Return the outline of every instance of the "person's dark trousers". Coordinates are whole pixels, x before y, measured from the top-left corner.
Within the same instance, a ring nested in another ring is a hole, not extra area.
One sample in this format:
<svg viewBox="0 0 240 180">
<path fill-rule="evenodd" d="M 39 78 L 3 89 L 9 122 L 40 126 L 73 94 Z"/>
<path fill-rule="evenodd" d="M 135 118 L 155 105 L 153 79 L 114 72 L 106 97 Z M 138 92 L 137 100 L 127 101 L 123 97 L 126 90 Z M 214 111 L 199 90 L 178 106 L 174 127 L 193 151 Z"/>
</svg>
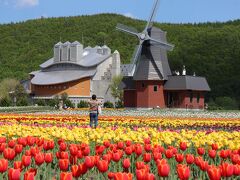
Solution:
<svg viewBox="0 0 240 180">
<path fill-rule="evenodd" d="M 95 129 L 98 125 L 98 114 L 96 113 L 90 113 L 90 127 L 92 128 L 94 124 L 94 127 Z"/>
</svg>

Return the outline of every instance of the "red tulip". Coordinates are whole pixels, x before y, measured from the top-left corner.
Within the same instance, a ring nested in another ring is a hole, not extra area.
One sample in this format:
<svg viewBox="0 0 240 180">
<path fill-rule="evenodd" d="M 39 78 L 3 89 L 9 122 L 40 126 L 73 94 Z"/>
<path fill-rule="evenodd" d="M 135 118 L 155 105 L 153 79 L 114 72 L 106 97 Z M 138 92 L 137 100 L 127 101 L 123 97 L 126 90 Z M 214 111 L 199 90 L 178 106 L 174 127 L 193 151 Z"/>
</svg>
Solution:
<svg viewBox="0 0 240 180">
<path fill-rule="evenodd" d="M 125 160 L 124 158 L 122 164 L 123 168 L 128 169 L 130 167 L 131 163 L 129 158 L 126 158 Z"/>
<path fill-rule="evenodd" d="M 196 157 L 195 160 L 195 164 L 198 166 L 200 166 L 201 161 L 203 161 L 202 157 L 200 156 L 198 157 Z"/>
<path fill-rule="evenodd" d="M 78 149 L 76 145 L 70 145 L 69 150 L 70 150 L 70 154 L 73 156 L 76 156 L 78 151 Z"/>
<path fill-rule="evenodd" d="M 147 173 L 146 169 L 136 169 L 136 174 L 137 180 L 145 180 L 145 177 L 148 172 Z"/>
<path fill-rule="evenodd" d="M 150 144 L 151 142 L 150 138 L 145 138 L 144 140 L 144 144 Z"/>
<path fill-rule="evenodd" d="M 228 157 L 230 153 L 229 154 L 229 150 L 221 150 L 220 153 L 220 157 L 224 159 L 228 158 Z"/>
<path fill-rule="evenodd" d="M 26 150 L 25 153 L 26 156 L 31 156 L 31 151 L 30 150 Z"/>
<path fill-rule="evenodd" d="M 54 149 L 54 141 L 53 140 L 49 140 L 48 142 L 47 140 L 47 146 L 48 146 L 47 150 L 51 150 Z"/>
<path fill-rule="evenodd" d="M 232 154 L 231 156 L 231 160 L 233 164 L 240 164 L 240 155 L 236 154 Z"/>
<path fill-rule="evenodd" d="M 209 165 L 208 166 L 208 161 L 200 161 L 200 168 L 202 171 L 206 171 L 208 169 Z"/>
<path fill-rule="evenodd" d="M 97 155 L 99 155 L 103 154 L 104 150 L 105 150 L 105 146 L 101 145 L 97 145 L 95 148 L 95 151 Z"/>
<path fill-rule="evenodd" d="M 145 180 L 155 180 L 155 175 L 151 173 L 147 173 L 145 176 Z"/>
<path fill-rule="evenodd" d="M 86 163 L 81 163 L 83 164 L 79 164 L 78 169 L 81 175 L 85 174 L 86 173 L 88 169 L 86 165 L 84 164 Z"/>
<path fill-rule="evenodd" d="M 226 163 L 222 163 L 220 166 L 221 171 L 221 175 L 224 177 L 231 177 L 233 174 L 234 170 L 234 166 L 231 164 Z"/>
<path fill-rule="evenodd" d="M 72 166 L 71 167 L 72 176 L 74 177 L 77 178 L 82 174 L 80 174 L 80 170 L 78 165 L 74 165 Z"/>
<path fill-rule="evenodd" d="M 61 172 L 60 175 L 60 180 L 72 180 L 72 173 L 68 172 Z"/>
<path fill-rule="evenodd" d="M 132 142 L 129 140 L 128 139 L 125 143 L 127 147 L 130 146 L 131 146 Z"/>
<path fill-rule="evenodd" d="M 115 152 L 117 153 L 113 153 L 112 158 L 112 159 L 114 162 L 118 162 L 120 160 L 121 156 L 120 152 Z"/>
<path fill-rule="evenodd" d="M 210 180 L 220 180 L 221 178 L 221 171 L 218 167 L 212 166 L 210 166 L 207 171 L 208 175 Z"/>
<path fill-rule="evenodd" d="M 212 149 L 214 150 L 218 150 L 218 145 L 216 144 L 212 144 Z"/>
<path fill-rule="evenodd" d="M 30 165 L 31 163 L 31 156 L 29 156 L 23 155 L 22 158 L 22 164 L 26 167 Z"/>
<path fill-rule="evenodd" d="M 127 155 L 131 155 L 133 150 L 132 151 L 132 146 L 128 146 L 125 148 L 125 152 Z"/>
<path fill-rule="evenodd" d="M 173 150 L 171 149 L 167 149 L 165 152 L 165 156 L 169 159 L 173 157 Z"/>
<path fill-rule="evenodd" d="M 215 158 L 216 156 L 216 150 L 209 150 L 208 153 L 210 158 Z"/>
<path fill-rule="evenodd" d="M 14 164 L 14 169 L 22 169 L 22 162 L 20 161 L 15 161 Z"/>
<path fill-rule="evenodd" d="M 103 144 L 107 149 L 110 145 L 110 142 L 107 140 L 108 141 L 104 141 Z"/>
<path fill-rule="evenodd" d="M 14 149 L 16 153 L 16 154 L 20 154 L 22 152 L 23 146 L 21 144 L 17 144 Z"/>
<path fill-rule="evenodd" d="M 77 154 L 77 158 L 80 159 L 84 158 L 83 157 L 82 152 L 81 150 L 78 150 Z"/>
<path fill-rule="evenodd" d="M 61 171 L 67 171 L 69 166 L 69 160 L 67 159 L 59 159 L 59 167 Z"/>
<path fill-rule="evenodd" d="M 145 165 L 144 162 L 140 161 L 138 162 L 136 162 L 136 169 L 143 169 Z"/>
<path fill-rule="evenodd" d="M 59 149 L 61 150 L 59 151 L 64 151 L 68 148 L 67 147 L 66 143 L 62 142 L 60 145 Z"/>
<path fill-rule="evenodd" d="M 114 177 L 113 175 L 114 180 L 132 180 L 133 179 L 133 175 L 130 173 L 124 173 L 118 172 L 114 174 L 113 173 Z M 109 173 L 108 176 L 110 179 L 112 178 L 112 173 Z"/>
<path fill-rule="evenodd" d="M 196 149 L 198 150 L 197 151 L 200 156 L 204 155 L 205 151 L 205 149 L 200 147 Z"/>
<path fill-rule="evenodd" d="M 172 150 L 172 153 L 175 154 L 179 151 L 173 146 L 168 146 L 168 149 Z"/>
<path fill-rule="evenodd" d="M 95 159 L 94 156 L 86 156 L 85 159 L 84 165 L 85 164 L 87 168 L 92 169 L 90 168 L 94 167 L 95 163 Z"/>
<path fill-rule="evenodd" d="M 151 145 L 152 144 L 146 144 L 145 143 L 144 148 L 146 152 L 150 152 L 152 148 Z"/>
<path fill-rule="evenodd" d="M 158 167 L 158 172 L 159 176 L 164 177 L 168 177 L 170 170 L 170 166 L 166 163 L 164 164 L 158 164 L 157 169 Z"/>
<path fill-rule="evenodd" d="M 103 160 L 107 160 L 110 164 L 111 159 L 111 155 L 109 154 L 104 154 L 102 157 Z"/>
<path fill-rule="evenodd" d="M 177 166 L 177 173 L 180 180 L 188 180 L 190 176 L 190 170 L 188 166 L 187 165 L 179 164 Z"/>
<path fill-rule="evenodd" d="M 29 171 L 25 172 L 24 176 L 24 180 L 34 180 L 35 178 L 34 179 L 35 175 L 34 172 L 30 172 Z"/>
<path fill-rule="evenodd" d="M 68 152 L 62 151 L 60 153 L 60 158 L 63 159 L 69 159 Z"/>
<path fill-rule="evenodd" d="M 27 140 L 27 144 L 30 146 L 33 146 L 34 145 L 36 141 L 35 137 L 29 136 L 25 139 Z"/>
<path fill-rule="evenodd" d="M 0 173 L 3 173 L 7 171 L 8 167 L 8 160 L 4 159 L 0 159 Z"/>
<path fill-rule="evenodd" d="M 138 144 L 138 145 L 135 146 L 135 152 L 137 156 L 140 156 L 142 153 L 142 146 Z"/>
<path fill-rule="evenodd" d="M 10 168 L 8 171 L 8 176 L 9 180 L 20 180 L 20 173 L 21 173 L 20 169 L 16 169 Z"/>
<path fill-rule="evenodd" d="M 143 158 L 144 162 L 150 162 L 151 160 L 151 154 L 149 153 L 145 153 L 144 155 L 143 153 Z"/>
<path fill-rule="evenodd" d="M 45 159 L 44 154 L 43 153 L 39 153 L 34 156 L 34 157 L 36 165 L 40 166 L 40 165 L 44 163 Z"/>
<path fill-rule="evenodd" d="M 22 137 L 19 137 L 17 140 L 18 144 L 20 144 L 24 146 L 24 148 L 27 144 L 27 142 L 26 138 Z"/>
<path fill-rule="evenodd" d="M 187 149 L 187 143 L 185 142 L 180 142 L 180 148 L 183 152 L 184 151 Z"/>
<path fill-rule="evenodd" d="M 16 141 L 15 140 L 11 140 L 8 142 L 8 146 L 11 148 L 15 148 L 14 147 L 16 143 Z"/>
<path fill-rule="evenodd" d="M 72 156 L 71 154 L 69 161 L 70 159 L 70 163 L 73 164 L 77 164 L 77 156 Z"/>
<path fill-rule="evenodd" d="M 6 137 L 0 137 L 0 143 L 6 143 Z"/>
<path fill-rule="evenodd" d="M 90 152 L 90 150 L 89 146 L 86 146 L 82 152 L 84 156 L 88 156 Z"/>
<path fill-rule="evenodd" d="M 15 157 L 15 153 L 14 149 L 10 148 L 6 148 L 5 150 L 4 148 L 3 155 L 4 153 L 4 158 L 9 160 L 13 160 Z"/>
<path fill-rule="evenodd" d="M 51 153 L 45 153 L 44 159 L 46 163 L 51 163 L 53 160 L 53 154 Z"/>
<path fill-rule="evenodd" d="M 237 165 L 234 165 L 234 173 L 232 173 L 236 176 L 239 176 L 240 174 L 240 165 L 239 164 L 235 164 Z"/>
<path fill-rule="evenodd" d="M 157 161 L 158 159 L 162 159 L 162 154 L 157 152 L 153 153 L 154 160 Z"/>
<path fill-rule="evenodd" d="M 121 141 L 117 143 L 117 148 L 119 149 L 123 149 L 124 147 L 124 142 Z"/>
<path fill-rule="evenodd" d="M 177 154 L 175 155 L 175 159 L 178 163 L 182 163 L 184 159 L 184 155 L 182 154 Z"/>
<path fill-rule="evenodd" d="M 104 160 L 101 160 L 97 162 L 97 166 L 98 170 L 102 173 L 106 172 L 108 169 L 108 161 Z"/>
<path fill-rule="evenodd" d="M 190 164 L 194 163 L 194 159 L 195 160 L 193 155 L 191 154 L 186 154 L 186 161 L 189 165 Z"/>
<path fill-rule="evenodd" d="M 157 160 L 156 162 L 157 166 L 161 164 L 167 164 L 167 160 L 165 159 L 160 159 L 162 160 Z"/>
<path fill-rule="evenodd" d="M 0 143 L 0 153 L 2 153 L 5 149 L 7 146 L 7 144 L 5 143 Z"/>
<path fill-rule="evenodd" d="M 31 156 L 34 156 L 40 152 L 39 148 L 37 147 L 32 147 L 30 148 Z"/>
</svg>

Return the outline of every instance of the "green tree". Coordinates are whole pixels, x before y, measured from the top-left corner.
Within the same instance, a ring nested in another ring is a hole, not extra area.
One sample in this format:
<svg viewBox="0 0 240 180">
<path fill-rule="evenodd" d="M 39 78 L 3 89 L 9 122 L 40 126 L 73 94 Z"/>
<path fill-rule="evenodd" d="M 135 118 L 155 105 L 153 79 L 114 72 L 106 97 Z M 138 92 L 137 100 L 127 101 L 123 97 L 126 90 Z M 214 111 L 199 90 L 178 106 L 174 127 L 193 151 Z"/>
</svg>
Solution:
<svg viewBox="0 0 240 180">
<path fill-rule="evenodd" d="M 120 84 L 122 81 L 123 77 L 120 75 L 116 76 L 115 75 L 112 79 L 110 86 L 111 94 L 115 99 L 116 102 L 121 101 L 123 101 L 123 90 L 119 88 Z"/>
</svg>

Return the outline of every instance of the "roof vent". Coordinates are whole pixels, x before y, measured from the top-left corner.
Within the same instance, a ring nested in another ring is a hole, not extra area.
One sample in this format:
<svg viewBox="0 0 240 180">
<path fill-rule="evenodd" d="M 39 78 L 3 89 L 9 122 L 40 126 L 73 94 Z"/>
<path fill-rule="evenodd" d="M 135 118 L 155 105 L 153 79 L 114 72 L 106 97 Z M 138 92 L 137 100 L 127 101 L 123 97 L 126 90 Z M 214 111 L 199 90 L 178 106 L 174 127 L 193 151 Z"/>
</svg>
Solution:
<svg viewBox="0 0 240 180">
<path fill-rule="evenodd" d="M 72 44 L 68 41 L 66 42 L 62 45 L 62 54 L 61 61 L 69 61 L 70 59 L 70 44 Z"/>
<path fill-rule="evenodd" d="M 77 41 L 73 42 L 70 46 L 70 61 L 73 62 L 79 62 L 81 59 L 83 55 L 83 45 Z"/>
<path fill-rule="evenodd" d="M 58 43 L 54 45 L 54 62 L 60 62 L 61 58 L 61 50 L 62 44 L 63 43 L 59 42 Z"/>
</svg>

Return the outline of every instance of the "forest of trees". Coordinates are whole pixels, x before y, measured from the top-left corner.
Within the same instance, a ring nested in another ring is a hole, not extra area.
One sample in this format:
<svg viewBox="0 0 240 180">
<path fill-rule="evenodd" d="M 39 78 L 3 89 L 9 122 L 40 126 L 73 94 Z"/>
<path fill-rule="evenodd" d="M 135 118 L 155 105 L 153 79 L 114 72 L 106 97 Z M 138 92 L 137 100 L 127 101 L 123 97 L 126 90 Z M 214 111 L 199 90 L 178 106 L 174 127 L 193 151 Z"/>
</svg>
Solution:
<svg viewBox="0 0 240 180">
<path fill-rule="evenodd" d="M 73 17 L 49 18 L 30 20 L 24 22 L 5 24 L 0 25 L 0 80 L 7 78 L 17 78 L 18 80 L 27 79 L 30 72 L 39 69 L 39 65 L 53 56 L 53 45 L 61 40 L 63 42 L 68 41 L 72 42 L 77 40 L 87 46 L 93 46 L 106 44 L 113 50 L 117 49 L 120 53 L 122 63 L 129 63 L 135 46 L 138 42 L 137 38 L 116 31 L 115 26 L 119 23 L 134 27 L 140 31 L 144 28 L 146 22 L 139 20 L 128 18 L 122 15 L 110 14 L 101 14 L 97 15 Z M 174 51 L 168 53 L 169 61 L 172 70 L 177 70 L 181 71 L 183 64 L 187 69 L 187 74 L 192 75 L 194 71 L 198 76 L 205 76 L 207 79 L 211 88 L 211 92 L 207 95 L 207 99 L 211 101 L 221 97 L 229 97 L 239 104 L 240 100 L 240 20 L 221 23 L 183 24 L 166 24 L 154 23 L 154 26 L 160 27 L 162 30 L 167 31 L 167 38 L 169 42 L 175 45 Z"/>
</svg>

